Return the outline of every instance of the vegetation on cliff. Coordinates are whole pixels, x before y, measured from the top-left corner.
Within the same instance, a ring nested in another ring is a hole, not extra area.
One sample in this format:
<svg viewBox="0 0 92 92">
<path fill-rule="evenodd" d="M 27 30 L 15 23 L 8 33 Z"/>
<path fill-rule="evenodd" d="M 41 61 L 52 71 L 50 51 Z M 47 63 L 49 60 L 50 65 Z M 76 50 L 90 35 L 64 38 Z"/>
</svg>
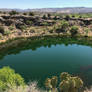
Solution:
<svg viewBox="0 0 92 92">
<path fill-rule="evenodd" d="M 90 16 L 86 14 L 82 15 L 84 14 L 61 14 L 47 13 L 43 14 L 43 13 L 41 14 L 33 12 L 29 12 L 21 13 L 14 11 L 10 11 L 12 12 L 8 12 L 5 14 L 1 13 L 0 16 L 0 42 L 5 42 L 7 40 L 15 38 L 26 37 L 41 36 L 54 35 L 58 35 L 56 36 L 60 35 L 75 36 L 83 36 L 87 37 L 92 36 L 92 20 L 91 16 Z M 86 15 L 85 16 L 85 17 L 82 16 Z M 89 17 L 86 17 L 87 16 Z"/>
</svg>

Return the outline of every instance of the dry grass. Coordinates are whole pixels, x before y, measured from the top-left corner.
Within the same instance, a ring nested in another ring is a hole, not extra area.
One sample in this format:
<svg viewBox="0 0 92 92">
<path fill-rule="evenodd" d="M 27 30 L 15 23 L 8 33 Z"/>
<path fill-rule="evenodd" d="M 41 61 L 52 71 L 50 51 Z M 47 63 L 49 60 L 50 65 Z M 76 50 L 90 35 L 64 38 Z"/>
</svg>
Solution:
<svg viewBox="0 0 92 92">
<path fill-rule="evenodd" d="M 4 92 L 47 92 L 43 90 L 39 88 L 38 89 L 37 82 L 33 82 L 31 83 L 30 84 L 30 85 L 23 87 L 24 86 L 15 87 L 11 87 L 6 91 Z M 0 90 L 0 92 L 1 92 L 1 91 Z"/>
<path fill-rule="evenodd" d="M 48 92 L 46 91 L 41 89 L 37 86 L 37 82 L 31 82 L 30 84 L 24 87 L 22 86 L 17 87 L 15 86 L 16 87 L 11 87 L 7 90 L 5 91 L 1 91 L 0 89 L 0 92 Z M 83 92 L 92 92 L 92 86 L 90 89 L 86 88 L 87 89 Z"/>
<path fill-rule="evenodd" d="M 92 87 L 89 89 L 85 88 L 87 89 L 83 92 L 92 92 Z"/>
</svg>

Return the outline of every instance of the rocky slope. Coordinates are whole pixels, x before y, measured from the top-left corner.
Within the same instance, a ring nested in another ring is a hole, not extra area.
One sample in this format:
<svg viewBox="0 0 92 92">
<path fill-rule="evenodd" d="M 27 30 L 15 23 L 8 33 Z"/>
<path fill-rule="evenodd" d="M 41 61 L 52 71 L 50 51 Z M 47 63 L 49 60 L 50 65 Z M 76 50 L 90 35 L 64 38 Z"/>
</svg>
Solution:
<svg viewBox="0 0 92 92">
<path fill-rule="evenodd" d="M 92 18 L 73 18 L 72 16 L 72 18 L 65 16 L 67 17 L 62 18 L 58 16 L 59 17 L 54 17 L 52 16 L 44 18 L 40 16 L 36 16 L 20 15 L 9 15 L 5 14 L 7 15 L 1 15 L 0 18 L 0 42 L 5 42 L 7 40 L 14 38 L 26 37 L 39 36 L 56 35 L 73 35 L 77 33 L 78 35 L 85 36 L 92 36 Z"/>
</svg>

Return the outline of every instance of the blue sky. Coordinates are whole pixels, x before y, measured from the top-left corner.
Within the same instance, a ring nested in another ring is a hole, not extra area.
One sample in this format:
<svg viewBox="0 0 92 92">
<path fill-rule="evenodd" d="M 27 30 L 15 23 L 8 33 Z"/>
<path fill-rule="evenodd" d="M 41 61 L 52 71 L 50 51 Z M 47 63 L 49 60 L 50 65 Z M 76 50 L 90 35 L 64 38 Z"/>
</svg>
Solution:
<svg viewBox="0 0 92 92">
<path fill-rule="evenodd" d="M 54 8 L 69 7 L 92 7 L 92 0 L 0 0 L 0 8 L 18 8 L 22 9 L 35 8 Z"/>
</svg>

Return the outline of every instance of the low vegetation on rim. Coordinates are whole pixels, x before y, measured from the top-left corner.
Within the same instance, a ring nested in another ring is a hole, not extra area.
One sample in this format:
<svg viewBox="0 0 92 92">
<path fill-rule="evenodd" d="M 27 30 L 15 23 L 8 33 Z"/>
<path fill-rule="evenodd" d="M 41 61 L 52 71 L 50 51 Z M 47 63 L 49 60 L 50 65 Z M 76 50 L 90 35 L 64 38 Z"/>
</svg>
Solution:
<svg viewBox="0 0 92 92">
<path fill-rule="evenodd" d="M 27 37 L 38 36 L 55 35 L 59 36 L 58 35 L 64 36 L 62 35 L 71 36 L 78 36 L 91 37 L 92 35 L 92 19 L 90 15 L 92 14 L 70 14 L 66 15 L 68 14 L 52 13 L 44 13 L 46 14 L 42 13 L 40 14 L 36 12 L 26 12 L 22 13 L 14 11 L 10 11 L 12 12 L 5 12 L 7 13 L 1 12 L 0 13 L 0 42 L 2 42 L 6 41 L 10 39 L 22 37 Z"/>
</svg>

